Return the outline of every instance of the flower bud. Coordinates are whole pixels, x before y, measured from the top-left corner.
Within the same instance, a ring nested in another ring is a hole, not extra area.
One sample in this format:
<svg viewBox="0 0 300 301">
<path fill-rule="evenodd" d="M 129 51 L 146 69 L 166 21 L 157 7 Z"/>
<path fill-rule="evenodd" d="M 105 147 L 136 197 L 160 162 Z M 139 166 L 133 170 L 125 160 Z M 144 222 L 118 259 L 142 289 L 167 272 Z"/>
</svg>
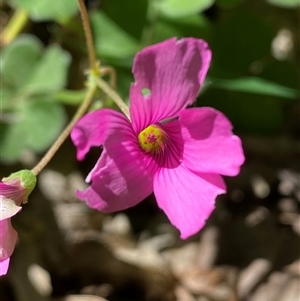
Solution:
<svg viewBox="0 0 300 301">
<path fill-rule="evenodd" d="M 26 203 L 29 195 L 35 187 L 36 183 L 36 176 L 29 170 L 22 170 L 12 174 L 8 177 L 2 179 L 0 183 L 0 276 L 6 274 L 9 266 L 10 257 L 14 250 L 17 239 L 17 233 L 11 224 L 11 217 L 18 213 L 22 208 L 20 205 Z"/>
</svg>

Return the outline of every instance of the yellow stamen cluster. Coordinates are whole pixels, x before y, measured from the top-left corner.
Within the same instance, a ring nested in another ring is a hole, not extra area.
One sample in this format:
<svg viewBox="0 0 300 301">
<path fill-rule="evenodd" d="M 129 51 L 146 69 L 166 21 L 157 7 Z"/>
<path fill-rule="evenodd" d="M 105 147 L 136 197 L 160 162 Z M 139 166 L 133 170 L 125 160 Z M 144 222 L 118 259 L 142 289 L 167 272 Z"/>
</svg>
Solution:
<svg viewBox="0 0 300 301">
<path fill-rule="evenodd" d="M 138 136 L 139 143 L 141 147 L 145 152 L 149 153 L 153 153 L 158 152 L 163 149 L 165 140 L 166 137 L 164 132 L 159 126 L 155 125 L 150 125 L 141 132 Z"/>
</svg>

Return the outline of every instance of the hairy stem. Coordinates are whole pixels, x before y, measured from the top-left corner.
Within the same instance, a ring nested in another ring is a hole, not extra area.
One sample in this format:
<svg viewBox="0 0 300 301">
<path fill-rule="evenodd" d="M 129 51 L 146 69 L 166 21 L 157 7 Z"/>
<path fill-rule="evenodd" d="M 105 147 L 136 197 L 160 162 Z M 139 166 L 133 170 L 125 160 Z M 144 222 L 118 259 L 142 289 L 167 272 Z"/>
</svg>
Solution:
<svg viewBox="0 0 300 301">
<path fill-rule="evenodd" d="M 78 0 L 80 10 L 84 29 L 86 37 L 86 41 L 88 50 L 90 64 L 90 68 L 93 72 L 95 76 L 94 79 L 97 86 L 112 99 L 121 110 L 127 117 L 129 120 L 129 111 L 128 107 L 112 87 L 108 84 L 102 79 L 96 76 L 101 76 L 101 69 L 105 74 L 105 69 L 101 68 L 99 70 L 99 62 L 97 62 L 95 54 L 95 50 L 92 35 L 88 16 L 86 8 L 83 0 Z M 114 78 L 111 80 L 114 81 Z"/>
<path fill-rule="evenodd" d="M 122 99 L 109 85 L 109 84 L 102 79 L 97 77 L 96 79 L 95 77 L 95 82 L 98 87 L 99 88 L 109 97 L 110 97 L 121 110 L 130 121 L 129 107 L 128 109 L 128 107 Z"/>
<path fill-rule="evenodd" d="M 130 120 L 129 109 L 128 107 L 121 98 L 110 85 L 101 78 L 100 79 L 101 72 L 105 74 L 106 72 L 113 73 L 109 68 L 107 70 L 99 69 L 99 63 L 96 59 L 95 51 L 88 16 L 83 0 L 78 0 L 80 10 L 85 34 L 88 51 L 90 67 L 89 73 L 88 84 L 88 91 L 85 98 L 83 102 L 75 114 L 72 119 L 58 138 L 40 161 L 31 171 L 37 176 L 44 167 L 45 167 L 55 154 L 69 135 L 72 129 L 76 123 L 81 117 L 88 109 L 91 104 L 94 95 L 98 87 L 111 98 L 127 117 Z"/>
<path fill-rule="evenodd" d="M 98 75 L 98 66 L 99 64 L 96 59 L 95 49 L 94 46 L 89 19 L 85 5 L 83 0 L 78 0 L 79 7 L 81 15 L 84 30 L 85 34 L 88 52 L 90 69 L 94 71 L 94 73 Z"/>
</svg>

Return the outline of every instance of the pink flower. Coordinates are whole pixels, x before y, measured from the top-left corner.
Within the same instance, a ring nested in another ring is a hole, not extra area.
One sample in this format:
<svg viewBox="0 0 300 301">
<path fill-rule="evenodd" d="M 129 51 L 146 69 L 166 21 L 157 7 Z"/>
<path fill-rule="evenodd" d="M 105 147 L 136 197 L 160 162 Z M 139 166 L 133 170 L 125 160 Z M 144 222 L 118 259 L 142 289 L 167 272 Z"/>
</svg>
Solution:
<svg viewBox="0 0 300 301">
<path fill-rule="evenodd" d="M 14 250 L 17 239 L 17 233 L 11 224 L 11 217 L 17 214 L 22 208 L 20 205 L 27 202 L 28 196 L 33 189 L 34 188 L 36 179 L 32 172 L 27 170 L 22 170 L 11 175 L 7 178 L 4 178 L 0 184 L 0 276 L 5 275 L 7 272 L 9 266 L 10 258 Z"/>
<path fill-rule="evenodd" d="M 193 103 L 206 76 L 211 58 L 211 51 L 205 41 L 192 38 L 186 38 L 178 41 L 174 38 L 146 48 L 136 55 L 133 67 L 135 82 L 131 87 L 130 96 L 130 121 L 121 113 L 108 109 L 101 109 L 85 115 L 76 125 L 71 134 L 72 139 L 77 148 L 77 158 L 81 161 L 92 146 L 103 146 L 103 152 L 86 180 L 92 184 L 84 191 L 77 191 L 78 197 L 86 202 L 88 206 L 106 212 L 122 210 L 136 205 L 154 191 L 158 206 L 165 212 L 172 224 L 180 230 L 183 239 L 199 231 L 203 226 L 214 208 L 215 197 L 226 192 L 226 187 L 221 175 L 234 176 L 238 174 L 244 161 L 244 157 L 240 139 L 232 133 L 232 126 L 229 120 L 220 112 L 212 108 L 185 108 Z"/>
</svg>

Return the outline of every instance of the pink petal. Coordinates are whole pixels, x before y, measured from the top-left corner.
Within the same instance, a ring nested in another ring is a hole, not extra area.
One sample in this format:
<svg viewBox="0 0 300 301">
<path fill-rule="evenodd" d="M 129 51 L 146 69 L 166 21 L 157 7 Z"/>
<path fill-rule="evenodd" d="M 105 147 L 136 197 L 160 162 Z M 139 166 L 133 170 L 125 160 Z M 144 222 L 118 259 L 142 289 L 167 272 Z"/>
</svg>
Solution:
<svg viewBox="0 0 300 301">
<path fill-rule="evenodd" d="M 182 139 L 180 123 L 176 119 L 171 121 L 164 124 L 160 124 L 160 126 L 163 130 L 166 136 L 165 144 L 162 152 L 157 155 L 155 159 L 158 164 L 159 168 L 174 168 L 179 165 L 182 161 L 183 145 L 183 141 Z"/>
<path fill-rule="evenodd" d="M 8 258 L 10 257 L 13 252 L 17 239 L 17 233 L 12 226 L 11 223 L 10 219 L 6 219 L 2 221 L 0 221 L 0 262 L 2 262 Z"/>
<path fill-rule="evenodd" d="M 174 38 L 146 48 L 136 55 L 133 66 L 133 71 L 135 79 L 135 83 L 131 86 L 130 97 L 130 112 L 132 119 L 134 130 L 138 133 L 143 129 L 149 125 L 167 118 L 177 116 L 179 112 L 194 101 L 204 80 L 210 64 L 211 56 L 211 51 L 205 41 L 193 38 L 186 38 L 178 41 Z M 148 96 L 143 96 L 142 91 L 147 88 L 150 93 Z"/>
<path fill-rule="evenodd" d="M 0 196 L 0 221 L 11 217 L 18 213 L 22 208 L 22 207 L 16 205 L 14 201 L 1 195 Z"/>
<path fill-rule="evenodd" d="M 178 228 L 181 234 L 181 238 L 185 239 L 199 231 L 204 226 L 207 219 L 214 208 L 215 199 L 218 195 L 226 192 L 226 187 L 222 179 L 219 175 L 207 174 L 197 174 L 190 171 L 184 165 L 180 165 L 176 168 L 172 169 L 162 168 L 154 177 L 154 192 L 158 205 L 165 213 L 173 225 Z"/>
<path fill-rule="evenodd" d="M 10 258 L 5 259 L 7 260 L 1 261 L 0 262 L 0 276 L 5 275 L 6 275 L 9 267 L 10 259 Z"/>
<path fill-rule="evenodd" d="M 74 127 L 71 133 L 71 138 L 73 142 L 77 148 L 77 159 L 81 161 L 92 146 L 99 146 L 103 144 L 110 133 L 116 131 L 124 126 L 128 126 L 129 122 L 124 115 L 116 111 L 108 109 L 99 109 L 99 110 L 86 114 Z"/>
<path fill-rule="evenodd" d="M 103 211 L 110 212 L 122 210 L 133 206 L 140 202 L 150 194 L 153 190 L 153 175 L 157 169 L 157 165 L 153 159 L 142 151 L 139 146 L 136 137 L 131 135 L 129 131 L 127 133 L 120 130 L 109 137 L 104 145 L 104 149 L 96 165 L 87 178 L 92 181 L 92 185 L 82 192 L 77 192 L 77 196 L 86 202 L 89 207 Z"/>
<path fill-rule="evenodd" d="M 26 188 L 24 188 L 20 185 L 19 180 L 20 179 L 16 179 L 14 180 L 10 180 L 10 182 L 15 182 L 15 185 L 9 184 L 4 183 L 0 182 L 0 196 L 4 196 L 6 198 L 13 200 L 15 204 L 19 206 L 24 201 L 26 193 Z"/>
<path fill-rule="evenodd" d="M 182 129 L 182 137 L 184 141 L 183 162 L 190 170 L 206 173 L 212 173 L 233 176 L 238 174 L 241 166 L 245 160 L 241 142 L 239 138 L 232 133 L 232 125 L 228 119 L 222 113 L 211 108 L 191 108 L 181 112 L 179 118 Z"/>
</svg>

